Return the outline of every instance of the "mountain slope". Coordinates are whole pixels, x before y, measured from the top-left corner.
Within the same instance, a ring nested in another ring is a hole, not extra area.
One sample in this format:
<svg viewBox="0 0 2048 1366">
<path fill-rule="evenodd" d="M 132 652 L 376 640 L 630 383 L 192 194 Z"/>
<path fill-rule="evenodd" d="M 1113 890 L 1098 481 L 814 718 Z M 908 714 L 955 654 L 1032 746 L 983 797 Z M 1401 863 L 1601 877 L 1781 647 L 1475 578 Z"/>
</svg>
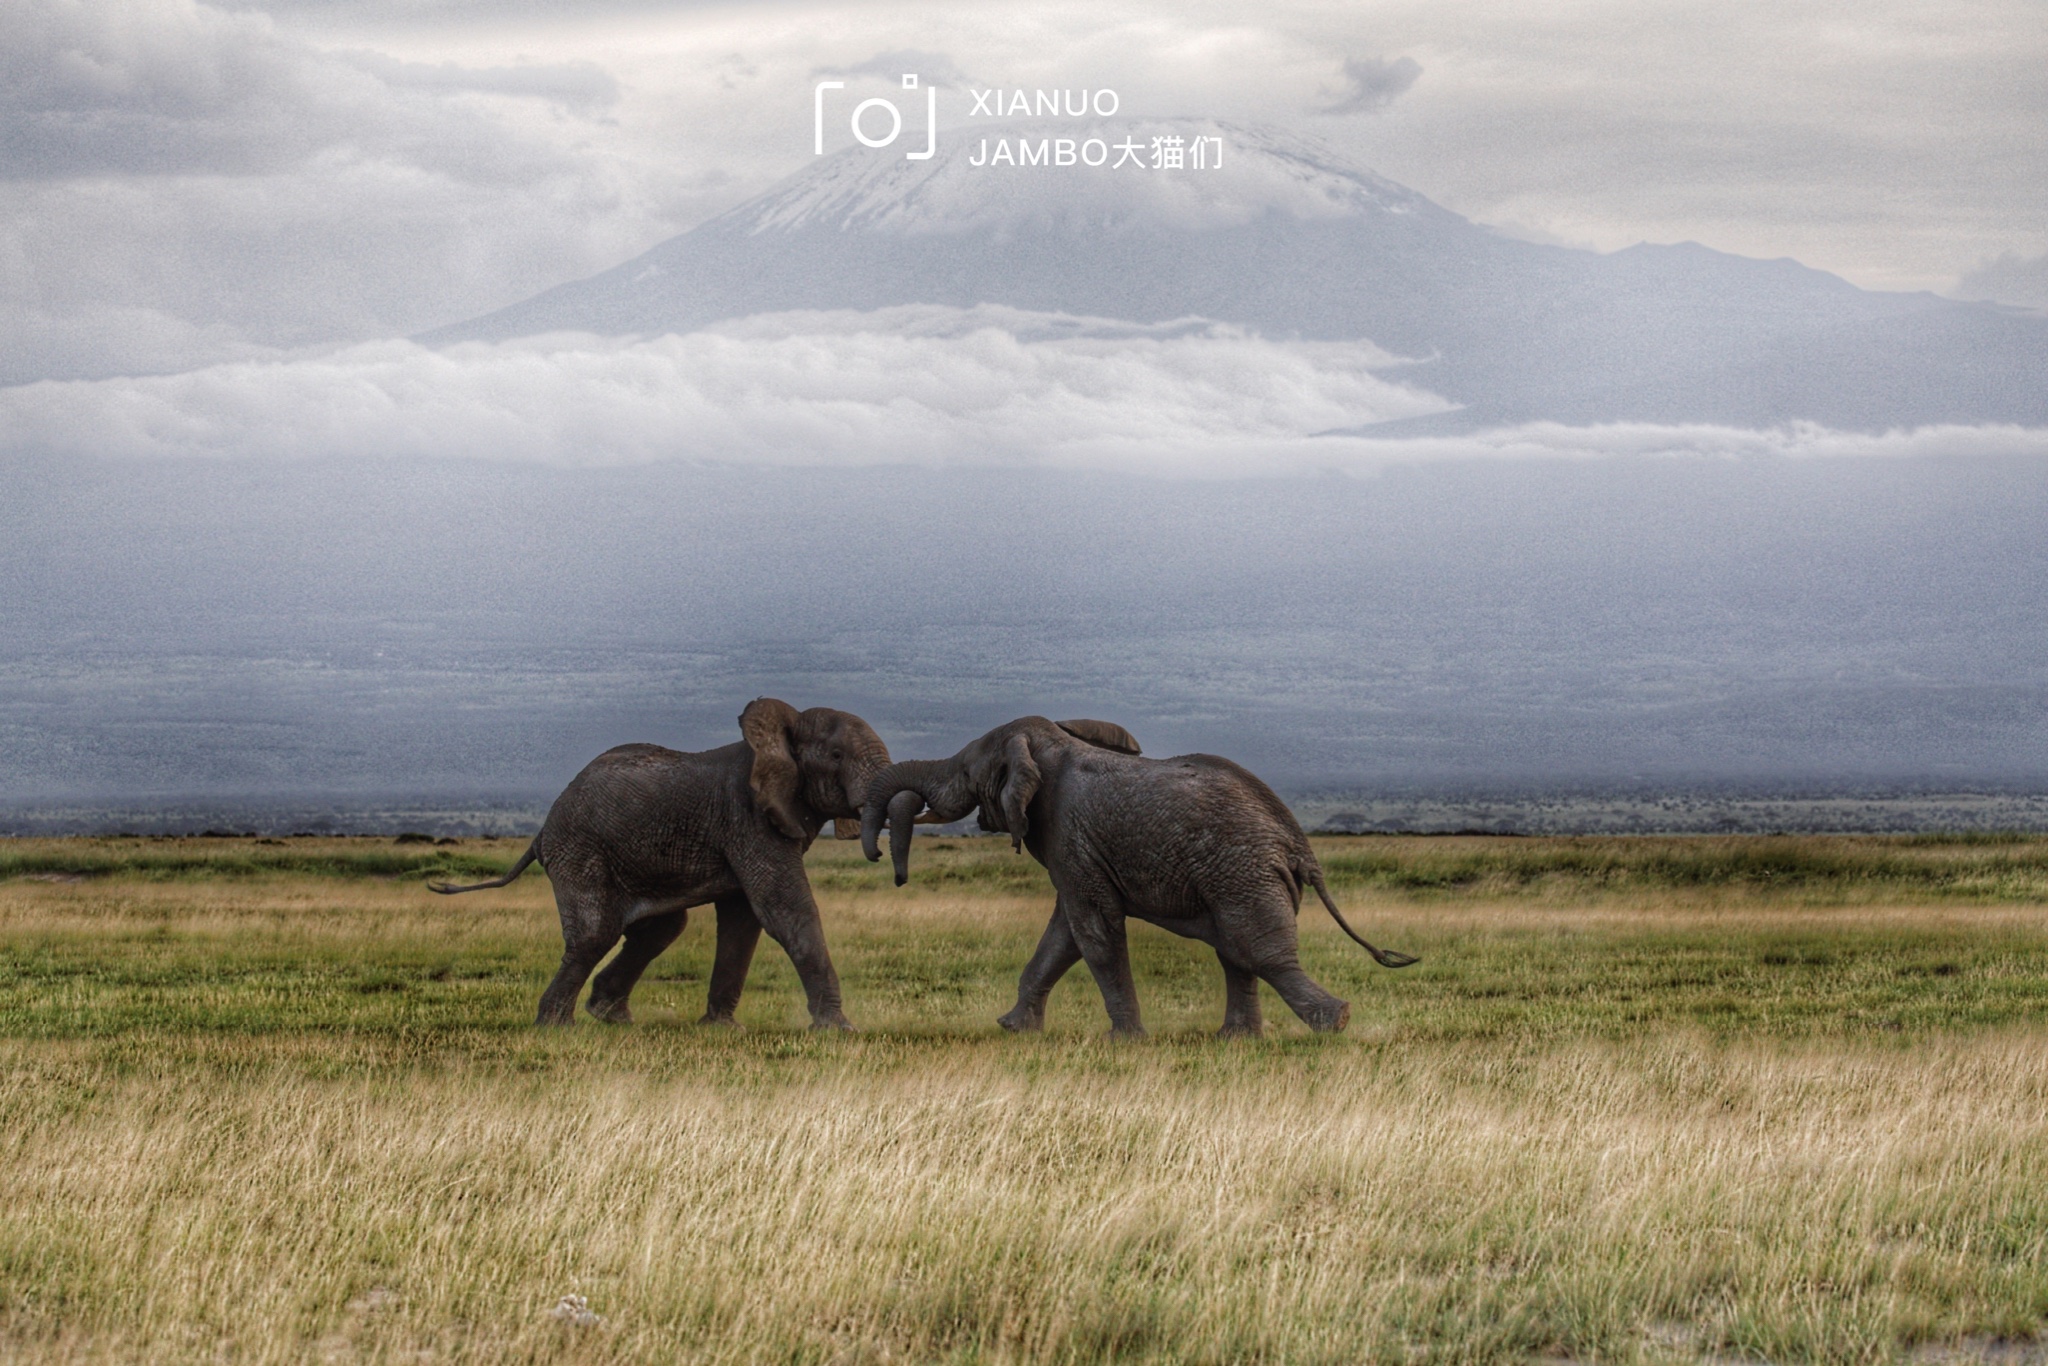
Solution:
<svg viewBox="0 0 2048 1366">
<path fill-rule="evenodd" d="M 1421 362 L 1405 377 L 1466 406 L 1461 413 L 1416 421 L 1437 428 L 1526 420 L 1775 423 L 1804 419 L 1863 429 L 1945 422 L 2048 423 L 2048 321 L 1989 306 L 1866 291 L 1788 260 L 1754 261 L 1687 244 L 1601 254 L 1509 240 L 1304 140 L 1273 130 L 1195 121 L 1059 127 L 1059 136 L 1149 139 L 1166 133 L 1223 139 L 1222 169 L 1170 171 L 972 165 L 997 138 L 1046 137 L 1045 126 L 994 125 L 955 137 L 926 163 L 857 148 L 826 158 L 766 193 L 612 270 L 420 338 L 431 345 L 574 329 L 612 335 L 685 331 L 724 319 L 771 311 L 987 303 L 1148 323 L 1198 315 L 1278 336 L 1367 340 Z"/>
</svg>

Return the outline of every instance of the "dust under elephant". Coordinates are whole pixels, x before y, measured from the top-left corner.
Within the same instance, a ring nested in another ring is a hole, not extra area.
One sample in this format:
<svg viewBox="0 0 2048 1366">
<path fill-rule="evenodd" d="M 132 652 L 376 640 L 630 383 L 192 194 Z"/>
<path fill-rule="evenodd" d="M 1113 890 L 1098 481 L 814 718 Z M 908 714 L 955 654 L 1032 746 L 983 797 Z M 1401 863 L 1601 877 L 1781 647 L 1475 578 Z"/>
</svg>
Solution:
<svg viewBox="0 0 2048 1366">
<path fill-rule="evenodd" d="M 1313 887 L 1337 923 L 1384 967 L 1404 967 L 1416 959 L 1374 947 L 1350 929 L 1330 896 L 1320 866 L 1292 813 L 1261 780 L 1228 760 L 1201 754 L 1150 761 L 1120 726 L 1029 717 L 998 727 L 946 760 L 897 762 L 873 779 L 863 801 L 862 848 L 871 861 L 879 857 L 879 832 L 887 818 L 897 885 L 906 882 L 913 822 L 929 807 L 928 821 L 958 820 L 978 806 L 983 829 L 1006 831 L 1048 869 L 1056 894 L 1055 911 L 1020 981 L 1017 1003 L 999 1022 L 1013 1031 L 1040 1029 L 1049 990 L 1075 962 L 1085 960 L 1101 991 L 1115 1034 L 1143 1033 L 1127 950 L 1124 919 L 1130 915 L 1213 946 L 1222 964 L 1227 990 L 1223 1035 L 1257 1035 L 1263 1031 L 1256 983 L 1265 979 L 1312 1029 L 1335 1032 L 1349 1021 L 1349 1005 L 1309 979 L 1298 962 L 1296 920 L 1303 887 Z"/>
<path fill-rule="evenodd" d="M 451 894 L 507 885 L 538 860 L 553 883 L 565 944 L 560 969 L 539 1000 L 539 1024 L 571 1024 L 577 996 L 597 964 L 623 936 L 626 945 L 595 979 L 586 1009 L 602 1021 L 629 1022 L 628 996 L 648 964 L 683 932 L 688 908 L 709 903 L 716 908 L 717 936 L 705 1023 L 731 1022 L 762 930 L 788 952 L 805 989 L 813 1028 L 850 1028 L 802 859 L 827 818 L 851 823 L 867 786 L 891 762 L 886 746 L 865 720 L 846 712 L 818 707 L 801 712 L 774 698 L 751 702 L 739 718 L 743 741 L 705 752 L 683 753 L 647 743 L 611 748 L 587 765 L 554 801 L 542 829 L 512 869 L 501 878 L 468 886 L 430 884 L 434 891 Z"/>
</svg>

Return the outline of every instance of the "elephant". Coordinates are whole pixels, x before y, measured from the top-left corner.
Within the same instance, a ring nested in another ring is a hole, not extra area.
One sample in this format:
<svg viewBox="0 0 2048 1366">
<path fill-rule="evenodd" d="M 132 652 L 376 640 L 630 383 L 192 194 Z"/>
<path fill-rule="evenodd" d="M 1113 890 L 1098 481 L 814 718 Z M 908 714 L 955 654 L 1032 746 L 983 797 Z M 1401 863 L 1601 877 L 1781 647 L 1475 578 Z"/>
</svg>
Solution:
<svg viewBox="0 0 2048 1366">
<path fill-rule="evenodd" d="M 507 885 L 538 861 L 553 884 L 565 945 L 560 968 L 540 999 L 537 1024 L 570 1024 L 585 980 L 623 935 L 625 946 L 594 981 L 586 1009 L 600 1021 L 630 1023 L 629 995 L 648 964 L 683 932 L 689 907 L 714 905 L 718 932 L 704 1023 L 731 1023 L 762 930 L 789 954 L 805 989 L 813 1029 L 851 1029 L 802 859 L 828 818 L 848 837 L 866 787 L 891 762 L 885 743 L 861 717 L 824 707 L 800 712 L 784 701 L 762 697 L 749 704 L 739 718 L 742 742 L 691 754 L 645 743 L 613 747 L 590 762 L 556 798 L 539 833 L 504 877 L 471 885 L 428 884 L 435 893 L 454 894 Z"/>
<path fill-rule="evenodd" d="M 1041 1030 L 1050 988 L 1078 961 L 1085 960 L 1102 994 L 1115 1036 L 1144 1033 L 1128 957 L 1124 920 L 1131 915 L 1214 947 L 1227 983 L 1224 1036 L 1257 1036 L 1263 1032 L 1257 983 L 1266 980 L 1298 1016 L 1318 1033 L 1344 1029 L 1350 1005 L 1311 980 L 1298 963 L 1297 920 L 1303 887 L 1313 887 L 1339 926 L 1383 966 L 1398 969 L 1419 960 L 1374 947 L 1350 928 L 1327 889 L 1324 875 L 1296 819 L 1266 784 L 1228 759 L 1202 754 L 1147 760 L 1121 726 L 1026 717 L 998 727 L 945 760 L 897 762 L 872 779 L 864 795 L 861 834 L 867 859 L 879 859 L 879 834 L 886 818 L 897 886 L 907 882 L 913 822 L 958 820 L 977 807 L 983 829 L 1006 832 L 1046 868 L 1056 891 L 1055 910 L 1019 983 L 1016 1005 L 998 1021 L 1012 1032 Z"/>
</svg>

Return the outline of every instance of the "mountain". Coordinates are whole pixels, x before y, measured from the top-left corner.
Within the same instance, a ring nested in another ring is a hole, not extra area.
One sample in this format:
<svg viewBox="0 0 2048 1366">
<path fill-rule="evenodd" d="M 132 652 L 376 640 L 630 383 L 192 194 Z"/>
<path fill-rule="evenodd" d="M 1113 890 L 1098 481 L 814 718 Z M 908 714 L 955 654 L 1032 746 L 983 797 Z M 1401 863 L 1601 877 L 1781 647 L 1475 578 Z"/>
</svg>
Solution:
<svg viewBox="0 0 2048 1366">
<path fill-rule="evenodd" d="M 432 346 L 572 330 L 612 335 L 675 333 L 758 312 L 979 304 L 1152 323 L 1199 316 L 1279 337 L 1367 340 L 1416 362 L 1402 377 L 1463 405 L 1460 412 L 1377 427 L 1416 432 L 1535 420 L 1693 422 L 1762 426 L 1801 420 L 1865 430 L 1936 423 L 2048 423 L 2048 319 L 1999 306 L 1864 290 L 1790 260 L 1756 261 L 1690 243 L 1598 253 L 1508 239 L 1291 133 L 1210 121 L 1179 120 L 1088 125 L 992 125 L 957 134 L 928 162 L 857 147 L 825 158 L 758 197 L 606 272 L 418 339 Z M 1167 137 L 1222 139 L 1222 166 L 1199 170 L 986 164 L 998 142 Z"/>
</svg>

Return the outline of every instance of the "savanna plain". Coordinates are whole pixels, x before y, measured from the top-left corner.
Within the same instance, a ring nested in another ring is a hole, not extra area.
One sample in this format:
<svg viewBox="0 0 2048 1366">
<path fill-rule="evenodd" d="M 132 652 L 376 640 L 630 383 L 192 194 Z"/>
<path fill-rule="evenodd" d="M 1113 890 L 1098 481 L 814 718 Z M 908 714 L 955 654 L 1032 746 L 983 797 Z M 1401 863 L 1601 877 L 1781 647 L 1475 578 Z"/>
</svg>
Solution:
<svg viewBox="0 0 2048 1366">
<path fill-rule="evenodd" d="M 1084 969 L 1057 988 L 1043 1036 L 1008 1037 L 994 1024 L 1052 906 L 1044 874 L 1000 839 L 922 839 L 909 888 L 829 839 L 808 860 L 858 1034 L 813 1036 L 788 961 L 764 941 L 735 1030 L 700 1026 L 712 934 L 702 912 L 635 993 L 636 1024 L 538 1031 L 528 1022 L 561 946 L 545 877 L 451 900 L 425 891 L 428 876 L 495 874 L 524 842 L 396 843 L 388 839 L 99 839 L 0 841 L 0 1359 L 24 1362 L 1703 1362 L 2021 1363 L 2048 1355 L 2048 840 L 2033 838 L 1327 838 L 1316 843 L 1340 903 L 1367 938 L 1423 957 L 1399 973 L 1378 968 L 1312 904 L 1301 914 L 1305 966 L 1354 1006 L 1348 1034 L 1312 1038 L 1267 990 L 1264 1041 L 1218 1041 L 1223 980 L 1208 949 L 1134 922 L 1133 956 L 1151 1038 L 1115 1043 Z"/>
</svg>

